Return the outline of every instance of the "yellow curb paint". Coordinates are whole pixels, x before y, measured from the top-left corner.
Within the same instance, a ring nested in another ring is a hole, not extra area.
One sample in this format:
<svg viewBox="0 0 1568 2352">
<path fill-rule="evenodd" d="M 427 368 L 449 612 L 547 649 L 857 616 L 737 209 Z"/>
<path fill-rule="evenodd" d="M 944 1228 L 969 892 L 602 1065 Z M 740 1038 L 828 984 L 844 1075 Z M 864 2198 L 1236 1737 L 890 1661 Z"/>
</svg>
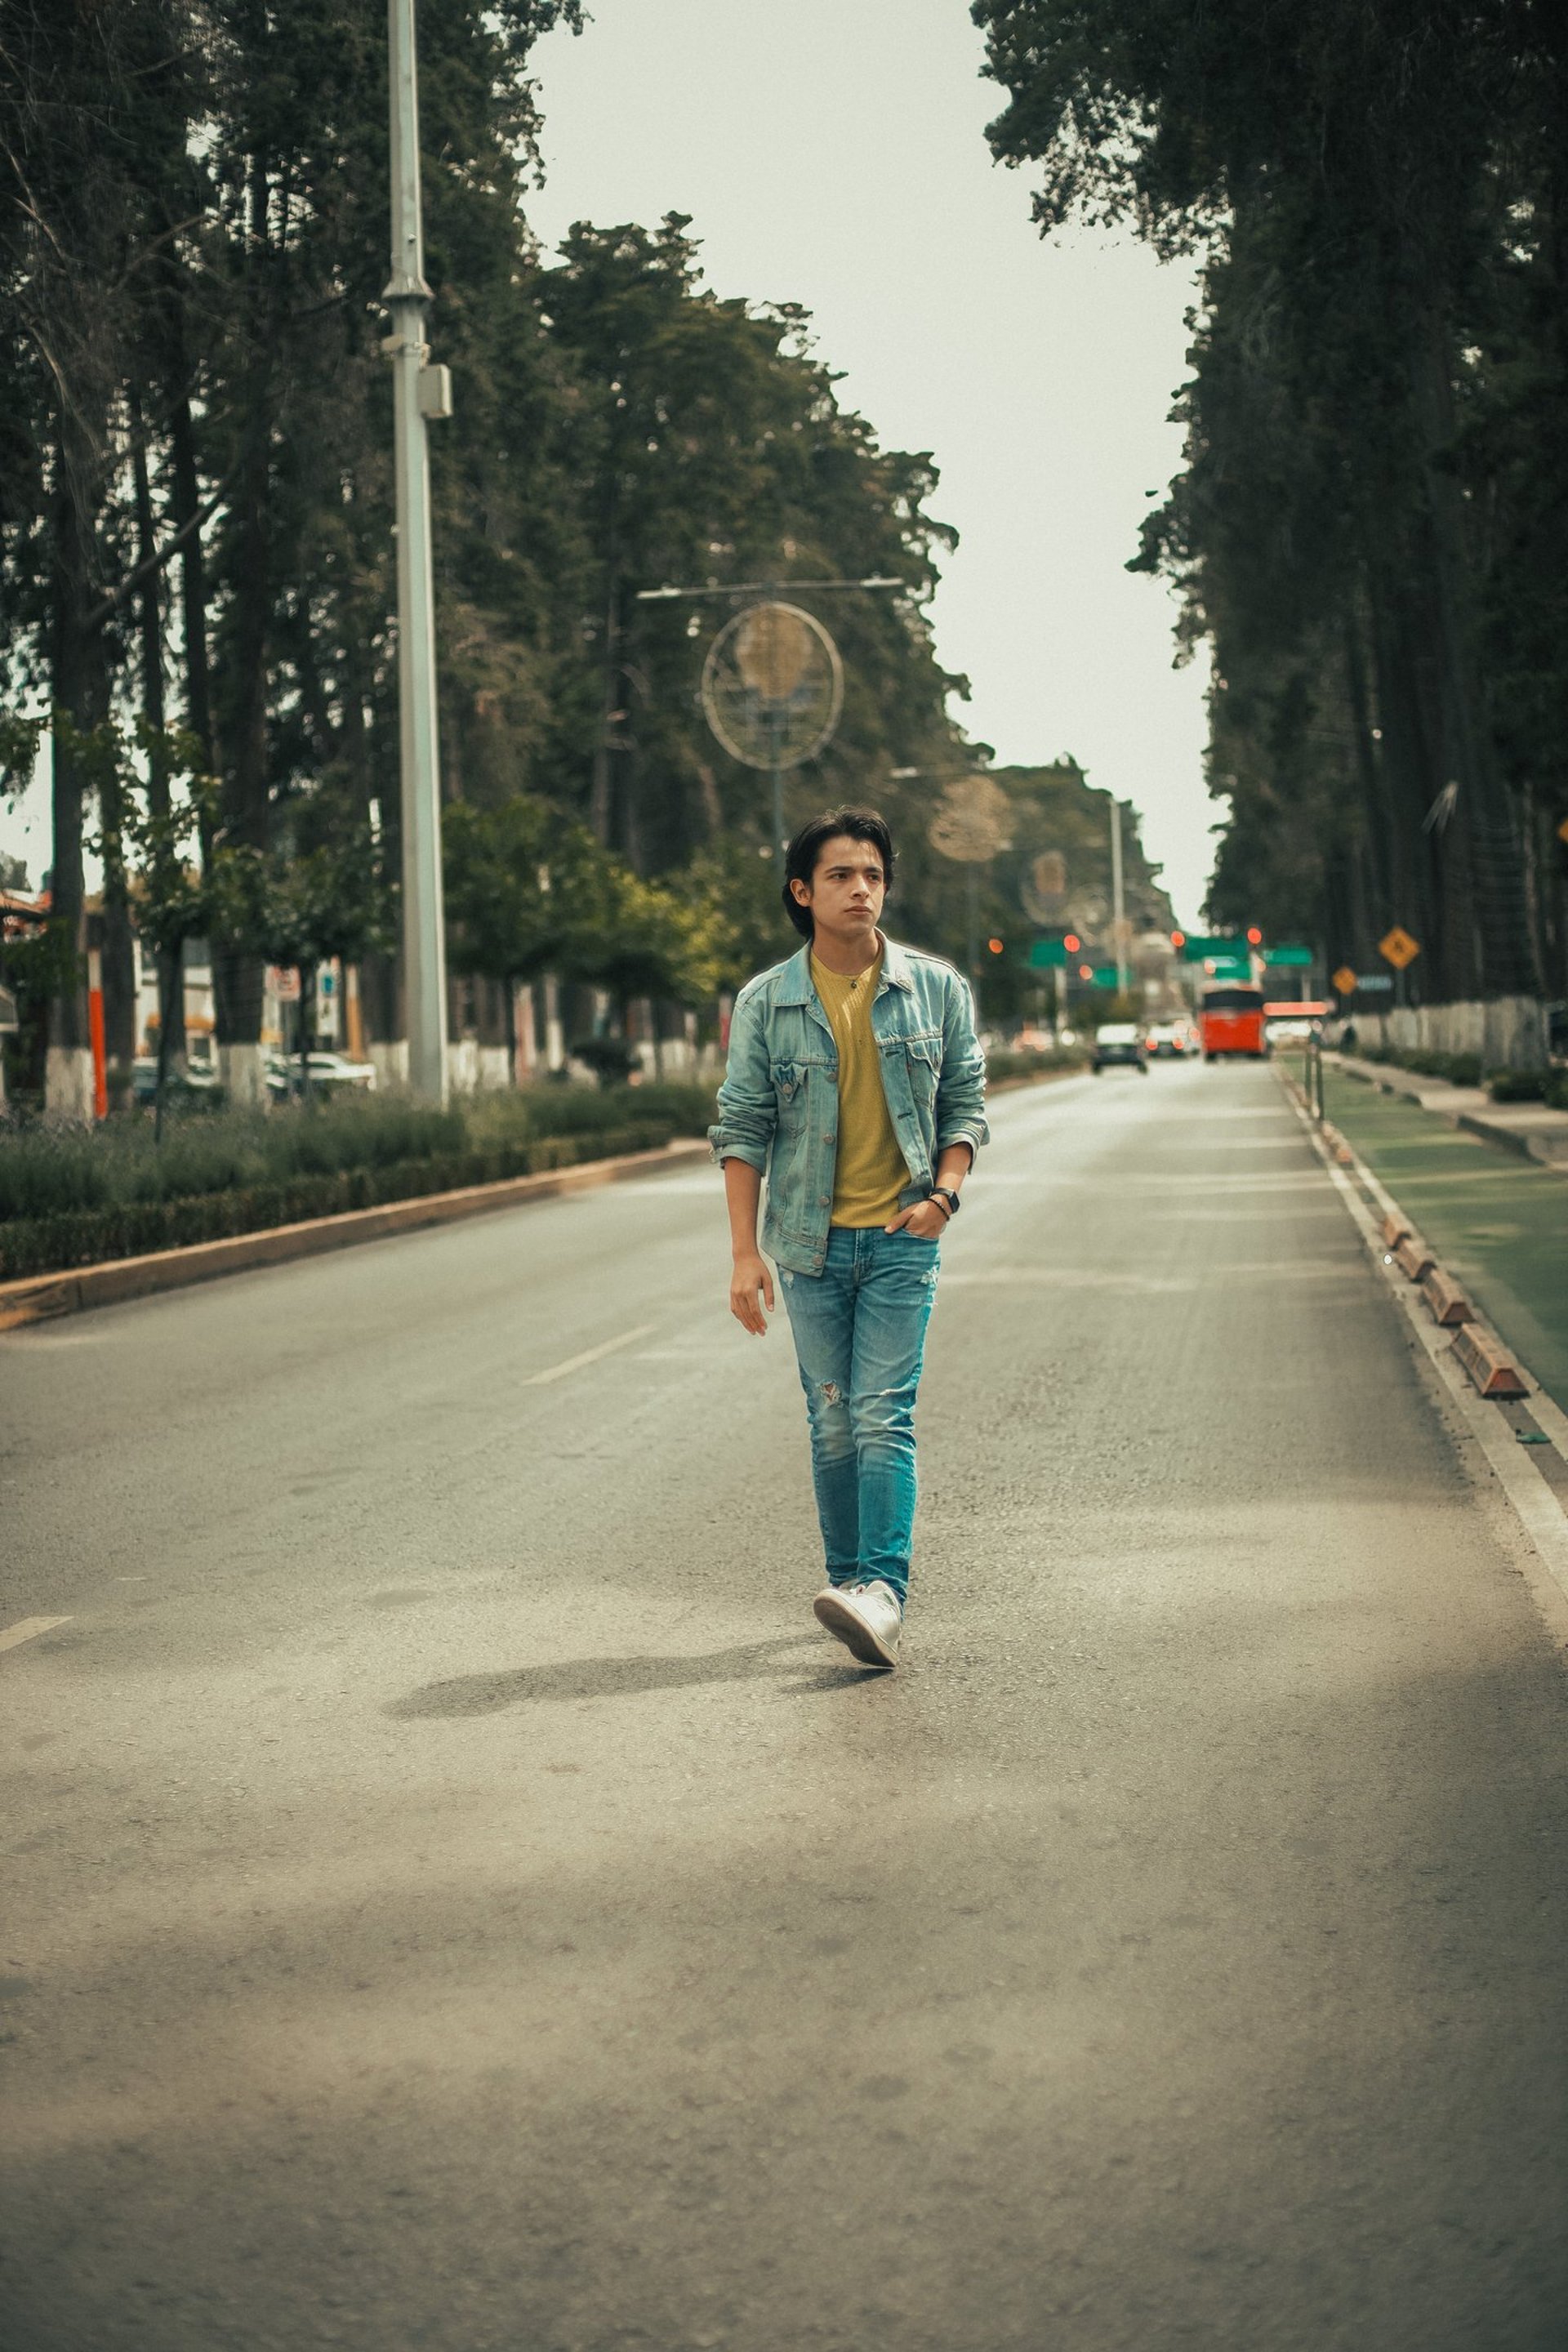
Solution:
<svg viewBox="0 0 1568 2352">
<path fill-rule="evenodd" d="M 0 1632 L 0 1653 L 16 1647 L 57 1627 L 72 1621 L 67 1616 L 46 1616 L 25 1619 Z"/>
<path fill-rule="evenodd" d="M 522 1384 L 528 1386 L 549 1384 L 578 1370 L 592 1364 L 650 1335 L 657 1327 L 644 1326 L 637 1328 L 528 1378 Z"/>
</svg>

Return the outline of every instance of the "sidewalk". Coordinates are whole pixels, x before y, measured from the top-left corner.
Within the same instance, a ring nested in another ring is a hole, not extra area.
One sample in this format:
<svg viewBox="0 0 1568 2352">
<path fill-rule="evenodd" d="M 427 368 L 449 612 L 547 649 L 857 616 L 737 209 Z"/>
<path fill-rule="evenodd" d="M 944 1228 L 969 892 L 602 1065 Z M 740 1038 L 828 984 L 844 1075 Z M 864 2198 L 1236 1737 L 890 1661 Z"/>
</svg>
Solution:
<svg viewBox="0 0 1568 2352">
<path fill-rule="evenodd" d="M 1494 1103 L 1484 1088 L 1454 1086 L 1443 1080 L 1346 1055 L 1324 1057 L 1387 1093 L 1406 1097 L 1446 1121 L 1552 1167 L 1568 1171 L 1568 1112 L 1553 1109 L 1540 1102 Z"/>
<path fill-rule="evenodd" d="M 1568 1118 L 1533 1106 L 1487 1106 L 1489 1118 L 1468 1111 L 1471 1102 L 1488 1102 L 1479 1090 L 1448 1087 L 1372 1065 L 1344 1064 L 1325 1056 L 1324 1087 L 1326 1114 L 1369 1165 L 1502 1337 L 1513 1347 L 1560 1408 L 1568 1409 L 1568 1156 L 1552 1167 L 1526 1155 L 1515 1131 L 1502 1124 L 1517 1111 L 1533 1112 L 1534 1121 Z M 1360 1067 L 1387 1090 L 1382 1091 L 1346 1073 Z"/>
</svg>

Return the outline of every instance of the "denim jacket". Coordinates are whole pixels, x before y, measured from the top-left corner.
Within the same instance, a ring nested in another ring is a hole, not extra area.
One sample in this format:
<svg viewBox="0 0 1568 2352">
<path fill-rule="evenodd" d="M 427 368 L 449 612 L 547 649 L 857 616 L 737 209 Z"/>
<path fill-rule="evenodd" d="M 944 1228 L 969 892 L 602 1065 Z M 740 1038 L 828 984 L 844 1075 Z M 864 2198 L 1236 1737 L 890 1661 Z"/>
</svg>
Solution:
<svg viewBox="0 0 1568 2352">
<path fill-rule="evenodd" d="M 752 978 L 737 995 L 732 1014 L 726 1076 L 718 1096 L 719 1120 L 708 1132 L 714 1160 L 741 1159 L 767 1176 L 767 1193 L 761 1246 L 783 1267 L 811 1276 L 823 1271 L 829 1233 L 838 1127 L 837 1057 L 833 1034 L 811 980 L 809 943 L 790 960 Z M 942 1150 L 965 1141 L 973 1156 L 990 1135 L 984 1115 L 985 1062 L 975 1034 L 971 990 L 953 967 L 933 956 L 883 940 L 883 964 L 870 1013 L 889 1112 L 912 1181 L 899 1195 L 901 1207 L 925 1199 Z"/>
</svg>

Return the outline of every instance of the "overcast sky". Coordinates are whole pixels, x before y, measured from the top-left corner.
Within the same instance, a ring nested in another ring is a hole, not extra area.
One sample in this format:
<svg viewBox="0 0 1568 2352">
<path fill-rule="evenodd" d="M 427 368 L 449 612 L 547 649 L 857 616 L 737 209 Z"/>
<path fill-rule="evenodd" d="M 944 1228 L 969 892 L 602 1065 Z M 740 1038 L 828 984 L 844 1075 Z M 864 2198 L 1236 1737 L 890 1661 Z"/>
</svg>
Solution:
<svg viewBox="0 0 1568 2352">
<path fill-rule="evenodd" d="M 1133 244 L 1086 233 L 1047 245 L 1030 223 L 1028 176 L 994 166 L 983 134 L 1004 94 L 980 75 L 984 47 L 963 0 L 590 0 L 594 20 L 582 37 L 553 33 L 535 50 L 548 178 L 529 213 L 548 245 L 577 219 L 653 223 L 671 209 L 691 215 L 711 283 L 721 295 L 803 302 L 815 315 L 820 356 L 846 374 L 840 395 L 868 416 L 885 445 L 933 451 L 942 479 L 932 509 L 962 533 L 934 607 L 939 656 L 973 683 L 963 722 L 1005 762 L 1039 762 L 1070 751 L 1099 784 L 1136 804 L 1183 920 L 1192 922 L 1208 875 L 1215 810 L 1201 782 L 1203 667 L 1172 670 L 1172 600 L 1160 585 L 1125 572 L 1148 499 L 1179 467 L 1180 434 L 1165 421 L 1184 365 L 1191 276 Z"/>
<path fill-rule="evenodd" d="M 933 451 L 942 478 L 933 510 L 962 533 L 934 607 L 940 657 L 973 682 L 964 723 L 1005 762 L 1041 762 L 1072 752 L 1097 783 L 1135 804 L 1184 922 L 1194 921 L 1212 860 L 1213 805 L 1201 783 L 1202 667 L 1173 671 L 1168 593 L 1125 570 L 1148 499 L 1179 467 L 1179 434 L 1165 420 L 1182 378 L 1191 277 L 1129 242 L 1085 233 L 1047 245 L 1030 224 L 1028 177 L 993 166 L 983 133 L 1003 94 L 980 77 L 982 45 L 963 0 L 596 0 L 584 35 L 552 34 L 536 49 L 548 181 L 529 206 L 537 232 L 552 245 L 574 220 L 656 222 L 670 209 L 691 214 L 711 282 L 721 294 L 804 303 L 815 315 L 820 352 L 886 445 Z M 36 883 L 48 861 L 47 792 L 40 778 L 13 814 L 0 804 L 0 847 L 25 855 Z"/>
</svg>

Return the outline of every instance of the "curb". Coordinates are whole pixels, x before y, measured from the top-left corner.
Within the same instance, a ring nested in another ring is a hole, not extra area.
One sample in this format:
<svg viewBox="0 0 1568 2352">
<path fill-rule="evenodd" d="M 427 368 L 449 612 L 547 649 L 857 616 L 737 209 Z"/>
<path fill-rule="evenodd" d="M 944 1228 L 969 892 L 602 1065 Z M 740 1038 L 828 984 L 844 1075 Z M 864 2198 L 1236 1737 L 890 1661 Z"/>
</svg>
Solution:
<svg viewBox="0 0 1568 2352">
<path fill-rule="evenodd" d="M 1456 1087 L 1387 1065 L 1368 1063 L 1356 1056 L 1336 1054 L 1331 1057 L 1345 1073 L 1383 1091 L 1411 1099 L 1429 1114 L 1558 1172 L 1568 1172 L 1568 1114 L 1540 1104 L 1494 1106 L 1483 1089 Z"/>
<path fill-rule="evenodd" d="M 1479 1318 L 1447 1328 L 1435 1321 L 1423 1290 L 1396 1267 L 1390 1244 L 1395 1231 L 1408 1234 L 1411 1224 L 1380 1181 L 1326 1121 L 1320 1127 L 1300 1088 L 1281 1069 L 1279 1082 L 1301 1127 L 1357 1229 L 1393 1303 L 1438 1387 L 1476 1441 L 1525 1538 L 1521 1564 L 1542 1614 L 1558 1644 L 1568 1654 L 1568 1416 Z M 1494 1385 L 1500 1371 L 1516 1378 Z"/>
<path fill-rule="evenodd" d="M 587 1190 L 710 1155 L 705 1139 L 680 1139 L 659 1149 L 393 1202 L 170 1250 L 0 1284 L 0 1333 L 76 1312 L 184 1287 L 229 1274 L 313 1256 L 363 1242 L 449 1223 L 536 1200 Z"/>
</svg>

